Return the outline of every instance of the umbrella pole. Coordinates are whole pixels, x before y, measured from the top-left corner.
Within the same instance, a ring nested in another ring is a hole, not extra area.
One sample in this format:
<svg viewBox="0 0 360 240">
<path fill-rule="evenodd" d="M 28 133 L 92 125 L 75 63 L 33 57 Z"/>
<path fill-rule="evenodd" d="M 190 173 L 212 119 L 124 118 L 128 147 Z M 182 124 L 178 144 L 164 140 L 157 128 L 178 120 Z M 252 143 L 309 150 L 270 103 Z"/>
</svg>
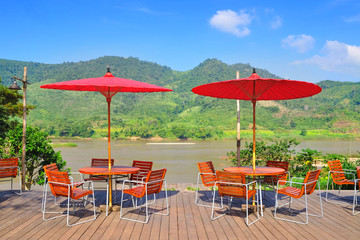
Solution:
<svg viewBox="0 0 360 240">
<path fill-rule="evenodd" d="M 108 110 L 108 165 L 109 173 L 111 170 L 111 138 L 110 127 L 111 129 L 110 122 L 110 110 L 111 98 L 107 98 Z M 109 175 L 108 179 L 109 185 L 108 183 L 109 189 L 109 209 L 112 209 L 112 180 L 110 175 Z"/>
<path fill-rule="evenodd" d="M 253 171 L 255 171 L 256 161 L 256 129 L 255 125 L 256 127 L 256 122 L 255 118 L 256 114 L 256 101 L 254 100 L 252 100 L 253 110 L 253 160 L 252 158 Z"/>
<path fill-rule="evenodd" d="M 240 165 L 240 148 L 241 144 L 240 135 L 240 102 L 241 101 L 237 100 L 237 167 L 241 166 Z M 236 77 L 237 79 L 241 78 L 239 76 L 239 71 L 237 71 L 236 73 Z"/>
</svg>

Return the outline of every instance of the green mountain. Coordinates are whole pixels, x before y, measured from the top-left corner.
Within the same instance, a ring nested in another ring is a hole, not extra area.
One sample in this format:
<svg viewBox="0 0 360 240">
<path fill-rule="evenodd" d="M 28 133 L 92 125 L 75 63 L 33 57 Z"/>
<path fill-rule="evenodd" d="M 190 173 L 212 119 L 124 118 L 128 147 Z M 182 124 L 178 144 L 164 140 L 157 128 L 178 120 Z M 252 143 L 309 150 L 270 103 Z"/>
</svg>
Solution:
<svg viewBox="0 0 360 240">
<path fill-rule="evenodd" d="M 142 81 L 173 89 L 173 92 L 161 93 L 117 93 L 112 100 L 111 110 L 112 132 L 113 136 L 118 138 L 139 136 L 145 138 L 158 136 L 170 138 L 174 137 L 185 138 L 214 138 L 235 137 L 236 117 L 236 101 L 199 96 L 192 93 L 191 89 L 196 86 L 207 83 L 231 79 L 235 78 L 236 70 L 240 71 L 240 78 L 251 76 L 252 68 L 249 64 L 238 64 L 228 65 L 216 59 L 208 59 L 191 70 L 184 72 L 175 71 L 168 67 L 134 58 L 110 57 L 102 57 L 93 60 L 74 63 L 48 64 L 16 61 L 0 59 L 0 76 L 4 85 L 11 85 L 11 76 L 22 74 L 24 65 L 28 67 L 28 80 L 32 83 L 28 89 L 28 103 L 37 106 L 28 116 L 29 123 L 47 131 L 51 134 L 62 136 L 106 136 L 107 118 L 107 107 L 105 98 L 99 93 L 67 91 L 40 89 L 41 85 L 49 83 L 84 78 L 104 76 L 108 65 L 114 76 Z M 360 83 L 330 81 L 326 80 L 318 83 L 323 89 L 321 93 L 313 97 L 288 101 L 259 101 L 257 107 L 257 129 L 260 137 L 272 137 L 295 136 L 310 137 L 315 134 L 319 137 L 346 137 L 350 138 L 359 137 L 360 129 Z M 247 101 L 241 101 L 241 126 L 245 137 L 249 137 L 252 124 L 252 112 L 251 103 Z M 257 73 L 264 78 L 281 78 L 262 69 L 257 69 Z"/>
</svg>

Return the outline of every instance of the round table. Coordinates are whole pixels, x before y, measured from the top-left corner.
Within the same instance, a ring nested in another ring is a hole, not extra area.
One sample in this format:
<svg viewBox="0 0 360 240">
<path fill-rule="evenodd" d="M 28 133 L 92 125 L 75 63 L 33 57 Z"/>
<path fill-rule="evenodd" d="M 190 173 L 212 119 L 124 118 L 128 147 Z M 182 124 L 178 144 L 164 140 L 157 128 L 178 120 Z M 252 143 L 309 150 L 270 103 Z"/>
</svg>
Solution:
<svg viewBox="0 0 360 240">
<path fill-rule="evenodd" d="M 104 175 L 109 177 L 110 178 L 115 175 L 130 174 L 138 172 L 141 168 L 126 166 L 112 166 L 110 171 L 109 172 L 108 166 L 98 166 L 96 167 L 87 167 L 81 168 L 80 167 L 79 172 L 83 174 L 98 175 Z M 108 186 L 109 192 L 108 196 L 109 198 L 109 202 L 107 203 L 111 211 L 112 209 L 112 182 L 110 179 L 108 182 L 109 184 L 109 188 Z M 108 215 L 108 212 L 106 208 L 106 215 Z"/>
<path fill-rule="evenodd" d="M 280 175 L 285 173 L 285 169 L 274 167 L 255 167 L 255 171 L 254 171 L 252 166 L 244 166 L 242 167 L 230 167 L 224 168 L 225 171 L 237 173 L 244 173 L 245 175 L 252 176 L 265 176 Z"/>
<path fill-rule="evenodd" d="M 262 176 L 267 176 L 280 175 L 285 173 L 285 169 L 274 167 L 268 167 L 264 166 L 262 167 L 256 166 L 254 171 L 252 166 L 245 166 L 241 167 L 230 167 L 224 168 L 224 171 L 232 172 L 237 173 L 243 173 L 247 176 L 251 176 L 255 177 Z M 261 207 L 261 214 L 263 217 L 263 210 Z M 253 205 L 255 211 L 255 202 L 253 202 Z M 262 200 L 260 197 L 261 201 L 261 205 L 264 207 L 262 204 Z M 260 188 L 260 195 L 261 193 L 261 186 Z M 255 186 L 252 187 L 255 188 Z"/>
</svg>

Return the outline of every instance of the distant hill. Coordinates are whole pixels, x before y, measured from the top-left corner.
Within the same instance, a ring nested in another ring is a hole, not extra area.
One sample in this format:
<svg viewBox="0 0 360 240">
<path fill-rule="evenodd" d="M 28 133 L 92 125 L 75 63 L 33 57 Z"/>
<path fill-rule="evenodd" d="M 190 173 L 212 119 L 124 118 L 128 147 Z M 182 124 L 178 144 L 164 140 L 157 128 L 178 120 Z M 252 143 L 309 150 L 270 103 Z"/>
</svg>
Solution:
<svg viewBox="0 0 360 240">
<path fill-rule="evenodd" d="M 28 96 L 29 103 L 37 106 L 28 116 L 29 123 L 47 131 L 51 134 L 63 136 L 105 136 L 107 111 L 105 98 L 100 93 L 66 91 L 39 89 L 42 84 L 84 78 L 104 76 L 108 65 L 114 76 L 132 79 L 146 82 L 173 89 L 175 92 L 163 93 L 119 93 L 112 98 L 112 133 L 114 137 L 119 138 L 138 136 L 146 138 L 157 136 L 169 138 L 173 137 L 186 138 L 213 138 L 234 137 L 233 133 L 236 125 L 236 102 L 232 100 L 210 98 L 196 95 L 191 92 L 192 88 L 199 85 L 212 82 L 234 79 L 236 71 L 240 71 L 240 78 L 251 76 L 252 68 L 249 64 L 238 64 L 228 65 L 216 59 L 208 59 L 191 70 L 184 72 L 175 71 L 168 67 L 134 58 L 110 57 L 102 57 L 93 60 L 74 63 L 50 64 L 17 61 L 0 59 L 0 76 L 4 85 L 11 85 L 11 76 L 22 74 L 24 65 L 28 67 L 28 80 L 32 83 L 29 87 Z M 322 93 L 309 98 L 285 101 L 263 101 L 258 103 L 257 110 L 257 128 L 265 136 L 285 136 L 289 132 L 299 135 L 301 130 L 316 130 L 318 134 L 347 134 L 352 137 L 358 137 L 360 132 L 360 83 L 340 82 L 327 80 L 318 83 L 323 89 Z M 241 101 L 241 127 L 244 131 L 252 127 L 252 111 L 250 102 Z M 262 69 L 257 69 L 257 73 L 264 78 L 282 78 Z"/>
</svg>

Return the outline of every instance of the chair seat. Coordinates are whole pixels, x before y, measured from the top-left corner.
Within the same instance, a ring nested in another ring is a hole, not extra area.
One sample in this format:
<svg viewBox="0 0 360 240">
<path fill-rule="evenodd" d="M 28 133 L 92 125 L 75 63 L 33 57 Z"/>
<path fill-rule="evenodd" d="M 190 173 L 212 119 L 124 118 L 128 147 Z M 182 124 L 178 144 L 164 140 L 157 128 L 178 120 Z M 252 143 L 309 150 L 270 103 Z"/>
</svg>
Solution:
<svg viewBox="0 0 360 240">
<path fill-rule="evenodd" d="M 354 181 L 353 180 L 343 179 L 344 180 L 337 181 L 336 184 L 341 185 L 354 185 Z"/>
<path fill-rule="evenodd" d="M 143 197 L 144 190 L 144 186 L 142 185 L 143 186 L 136 187 L 129 189 L 124 189 L 123 192 L 125 193 L 133 196 L 139 198 Z"/>
<path fill-rule="evenodd" d="M 301 197 L 300 193 L 301 195 L 301 189 L 294 187 L 285 187 L 287 188 L 279 189 L 278 192 L 279 193 L 290 196 L 294 198 L 299 198 Z"/>
<path fill-rule="evenodd" d="M 219 195 L 222 196 L 227 196 L 234 197 L 245 198 L 246 195 L 245 194 L 242 189 L 237 188 L 239 187 L 234 187 L 230 189 L 229 187 L 226 187 L 226 192 L 220 192 L 219 190 Z M 256 190 L 248 190 L 248 198 L 249 198 L 253 197 L 256 193 Z"/>
<path fill-rule="evenodd" d="M 72 198 L 76 200 L 77 200 L 87 195 L 92 194 L 93 194 L 93 191 L 92 190 L 88 190 L 76 188 L 71 189 L 73 190 L 73 194 Z"/>
</svg>

